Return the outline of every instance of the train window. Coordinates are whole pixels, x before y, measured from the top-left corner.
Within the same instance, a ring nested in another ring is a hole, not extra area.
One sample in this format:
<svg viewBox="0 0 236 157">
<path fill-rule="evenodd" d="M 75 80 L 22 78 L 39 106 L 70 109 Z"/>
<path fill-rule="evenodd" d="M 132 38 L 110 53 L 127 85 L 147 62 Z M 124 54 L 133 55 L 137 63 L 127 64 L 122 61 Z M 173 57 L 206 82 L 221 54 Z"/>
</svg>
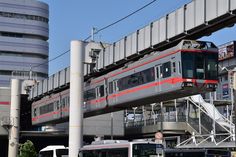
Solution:
<svg viewBox="0 0 236 157">
<path fill-rule="evenodd" d="M 163 78 L 165 78 L 171 76 L 171 62 L 167 62 L 163 64 L 163 70 L 162 68 L 163 72 Z"/>
<path fill-rule="evenodd" d="M 160 69 L 160 78 L 163 78 L 163 66 L 161 64 Z"/>
<path fill-rule="evenodd" d="M 65 105 L 65 99 L 63 97 L 61 100 L 61 105 L 64 109 Z"/>
<path fill-rule="evenodd" d="M 43 114 L 51 112 L 54 110 L 53 105 L 54 107 L 53 103 L 51 103 L 44 106 L 41 106 L 40 109 L 40 115 Z"/>
<path fill-rule="evenodd" d="M 37 115 L 36 111 L 38 110 L 35 108 L 34 107 L 34 111 L 33 114 L 34 112 L 34 117 L 38 116 Z"/>
<path fill-rule="evenodd" d="M 196 57 L 195 62 L 196 60 L 196 75 L 197 79 L 205 79 L 204 74 L 204 64 L 205 66 L 204 60 L 204 56 L 200 54 L 195 56 Z"/>
<path fill-rule="evenodd" d="M 114 82 L 113 85 L 114 91 L 118 91 L 119 90 L 118 85 L 118 80 L 114 80 L 116 81 L 112 81 Z"/>
<path fill-rule="evenodd" d="M 173 62 L 172 63 L 173 72 L 176 72 L 176 64 L 177 63 Z"/>
<path fill-rule="evenodd" d="M 201 41 L 197 41 L 200 45 L 200 49 L 205 49 L 214 48 L 218 48 L 211 42 Z"/>
<path fill-rule="evenodd" d="M 156 73 L 158 79 L 159 77 L 159 67 L 156 67 Z"/>
<path fill-rule="evenodd" d="M 147 69 L 143 71 L 139 72 L 136 73 L 125 77 L 118 80 L 118 85 L 119 91 L 120 91 L 130 88 L 140 85 L 151 82 L 155 80 L 154 70 L 153 66 L 152 68 Z"/>
<path fill-rule="evenodd" d="M 96 93 L 95 88 L 91 89 L 90 89 L 84 92 L 84 100 L 87 101 L 91 100 L 96 98 Z"/>
<path fill-rule="evenodd" d="M 56 101 L 56 105 L 58 111 L 59 109 L 59 101 Z"/>
<path fill-rule="evenodd" d="M 128 77 L 124 77 L 124 78 L 119 79 L 117 83 L 119 88 L 119 92 L 120 91 L 124 90 L 128 88 L 127 85 L 128 87 L 127 83 L 128 85 Z"/>
<path fill-rule="evenodd" d="M 146 70 L 140 72 L 142 77 L 143 77 L 143 82 L 140 82 L 143 84 L 151 82 L 155 80 L 154 68 L 150 68 Z"/>
<path fill-rule="evenodd" d="M 206 67 L 207 71 L 206 69 L 207 77 L 206 75 L 207 79 L 217 79 L 218 77 L 217 78 L 218 64 L 217 65 L 218 56 L 216 55 L 208 55 L 207 58 L 207 62 L 206 66 L 208 67 Z"/>
<path fill-rule="evenodd" d="M 104 95 L 104 85 L 101 85 L 99 88 L 100 97 L 103 97 Z"/>
<path fill-rule="evenodd" d="M 179 74 L 181 74 L 181 62 L 179 60 L 178 65 L 179 70 L 178 68 L 179 71 Z"/>
<path fill-rule="evenodd" d="M 183 77 L 186 78 L 193 78 L 194 76 L 194 55 L 193 55 L 190 53 L 183 53 L 182 56 L 182 62 L 183 66 L 182 64 L 183 72 Z"/>
<path fill-rule="evenodd" d="M 109 82 L 109 94 L 112 94 L 113 92 L 113 82 Z"/>
<path fill-rule="evenodd" d="M 182 53 L 182 58 L 183 62 L 182 63 L 183 77 L 186 78 L 206 79 L 210 79 L 217 80 L 217 66 L 218 58 L 217 54 L 210 53 L 204 52 L 206 53 L 196 53 L 184 52 L 186 53 Z"/>
</svg>

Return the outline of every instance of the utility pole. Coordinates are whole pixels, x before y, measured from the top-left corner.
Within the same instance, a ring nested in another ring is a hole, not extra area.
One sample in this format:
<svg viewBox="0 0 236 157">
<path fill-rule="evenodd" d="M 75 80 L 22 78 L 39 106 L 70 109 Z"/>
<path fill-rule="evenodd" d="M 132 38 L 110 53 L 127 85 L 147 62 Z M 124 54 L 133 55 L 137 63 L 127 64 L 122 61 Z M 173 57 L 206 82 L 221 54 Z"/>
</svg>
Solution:
<svg viewBox="0 0 236 157">
<path fill-rule="evenodd" d="M 82 154 L 79 154 L 79 149 L 82 148 L 83 144 L 83 101 L 83 92 L 84 72 L 84 67 L 83 67 L 85 48 L 85 43 L 81 41 L 71 41 L 71 45 L 70 66 L 70 102 L 69 123 L 69 157 L 79 157 L 77 156 L 82 157 Z"/>
<path fill-rule="evenodd" d="M 14 79 L 12 79 L 11 82 L 11 99 L 10 116 L 10 123 L 11 121 L 9 132 L 9 138 L 8 153 L 8 157 L 16 157 L 18 153 L 19 141 L 20 122 L 20 97 L 21 87 L 20 80 Z"/>
</svg>

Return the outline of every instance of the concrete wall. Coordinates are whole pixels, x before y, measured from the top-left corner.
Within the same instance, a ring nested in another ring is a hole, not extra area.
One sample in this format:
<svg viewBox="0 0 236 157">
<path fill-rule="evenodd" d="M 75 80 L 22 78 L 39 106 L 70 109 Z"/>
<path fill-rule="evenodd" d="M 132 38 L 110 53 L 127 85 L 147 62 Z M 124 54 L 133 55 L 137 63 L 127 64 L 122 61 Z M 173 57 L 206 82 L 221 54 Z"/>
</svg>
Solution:
<svg viewBox="0 0 236 157">
<path fill-rule="evenodd" d="M 96 135 L 97 136 L 110 136 L 111 134 L 111 114 L 109 113 L 110 114 L 105 114 L 97 116 L 91 117 L 84 119 L 84 135 L 92 136 Z M 113 112 L 113 135 L 116 136 L 124 136 L 124 111 Z M 57 124 L 57 125 L 46 126 L 42 127 L 42 130 L 45 131 L 56 131 L 60 130 L 61 131 L 65 131 L 67 134 L 68 132 L 69 125 L 67 121 L 66 123 Z"/>
</svg>

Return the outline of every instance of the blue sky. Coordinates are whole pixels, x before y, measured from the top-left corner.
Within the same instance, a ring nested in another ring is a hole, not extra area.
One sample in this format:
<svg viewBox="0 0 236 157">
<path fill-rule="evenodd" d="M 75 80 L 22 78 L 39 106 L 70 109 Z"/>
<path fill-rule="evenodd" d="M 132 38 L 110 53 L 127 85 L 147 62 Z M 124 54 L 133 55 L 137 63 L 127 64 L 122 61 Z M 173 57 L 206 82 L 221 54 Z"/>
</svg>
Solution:
<svg viewBox="0 0 236 157">
<path fill-rule="evenodd" d="M 66 51 L 70 48 L 70 40 L 82 40 L 89 36 L 92 27 L 101 28 L 123 17 L 152 1 L 153 0 L 39 0 L 48 3 L 50 11 L 49 28 L 49 59 L 53 58 Z M 123 21 L 107 29 L 95 36 L 95 41 L 99 41 L 111 43 L 114 42 L 144 26 L 151 22 L 156 20 L 186 3 L 190 2 L 192 0 L 157 0 L 157 1 L 143 10 Z M 235 39 L 236 37 L 236 27 L 230 27 L 217 32 L 208 37 L 203 37 L 203 40 L 209 40 L 214 42 L 219 45 Z M 69 54 L 66 54 L 58 59 L 49 63 L 49 73 L 50 75 L 68 66 L 69 66 Z"/>
</svg>

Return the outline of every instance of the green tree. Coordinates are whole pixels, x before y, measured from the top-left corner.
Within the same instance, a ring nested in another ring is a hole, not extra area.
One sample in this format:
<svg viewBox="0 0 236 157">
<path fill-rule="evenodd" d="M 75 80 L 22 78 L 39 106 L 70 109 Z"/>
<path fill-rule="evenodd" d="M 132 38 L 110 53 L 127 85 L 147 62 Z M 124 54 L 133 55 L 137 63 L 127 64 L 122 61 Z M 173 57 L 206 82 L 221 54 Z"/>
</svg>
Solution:
<svg viewBox="0 0 236 157">
<path fill-rule="evenodd" d="M 37 153 L 35 149 L 34 144 L 29 140 L 28 139 L 25 143 L 20 146 L 20 155 L 19 153 L 18 157 L 37 157 Z"/>
</svg>

